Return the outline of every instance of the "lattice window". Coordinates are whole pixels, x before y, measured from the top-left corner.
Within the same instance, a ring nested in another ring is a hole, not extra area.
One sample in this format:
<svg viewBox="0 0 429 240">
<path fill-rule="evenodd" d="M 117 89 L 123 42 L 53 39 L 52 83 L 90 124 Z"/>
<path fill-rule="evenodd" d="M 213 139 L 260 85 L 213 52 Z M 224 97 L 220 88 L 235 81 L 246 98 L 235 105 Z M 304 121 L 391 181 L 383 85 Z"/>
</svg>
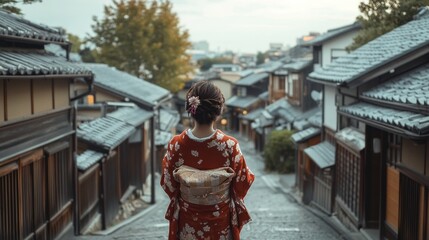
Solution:
<svg viewBox="0 0 429 240">
<path fill-rule="evenodd" d="M 349 150 L 343 146 L 337 143 L 336 152 L 336 166 L 337 170 L 336 175 L 337 194 L 347 206 L 352 213 L 357 217 L 359 216 L 359 209 L 360 201 L 359 197 L 360 187 L 360 171 L 361 173 L 360 164 L 360 156 Z"/>
<path fill-rule="evenodd" d="M 331 130 L 325 127 L 324 129 L 325 131 L 325 140 L 332 144 L 333 145 L 337 144 L 336 143 L 335 135 L 334 135 L 335 133 Z"/>
<path fill-rule="evenodd" d="M 60 142 L 45 148 L 47 155 L 48 173 L 47 180 L 48 201 L 49 205 L 48 209 L 50 220 L 49 234 L 50 238 L 57 238 L 61 232 L 66 229 L 68 225 L 72 223 L 73 218 L 72 205 L 73 196 L 72 187 L 73 186 L 72 181 L 73 172 L 70 146 L 69 142 Z"/>
<path fill-rule="evenodd" d="M 418 239 L 419 231 L 419 210 L 420 196 L 420 187 L 418 183 L 414 181 L 410 178 L 405 175 L 401 174 L 400 179 L 400 213 L 399 226 L 398 239 Z"/>
<path fill-rule="evenodd" d="M 43 153 L 40 149 L 21 159 L 21 168 L 22 196 L 24 237 L 27 238 L 31 236 L 37 235 L 36 239 L 41 236 L 46 236 L 46 224 L 47 220 L 46 209 L 46 164 L 43 155 Z"/>
<path fill-rule="evenodd" d="M 401 149 L 402 141 L 400 136 L 393 134 L 389 133 L 388 136 L 387 156 L 387 163 L 393 165 L 394 165 L 397 163 L 401 162 Z"/>
<path fill-rule="evenodd" d="M 18 164 L 14 163 L 0 168 L 0 239 L 20 239 L 19 218 L 19 206 L 18 208 L 19 199 L 18 175 Z"/>
<path fill-rule="evenodd" d="M 279 76 L 278 79 L 278 88 L 275 90 L 279 89 L 277 90 L 285 90 L 285 83 L 286 79 L 285 81 L 285 76 Z"/>
</svg>

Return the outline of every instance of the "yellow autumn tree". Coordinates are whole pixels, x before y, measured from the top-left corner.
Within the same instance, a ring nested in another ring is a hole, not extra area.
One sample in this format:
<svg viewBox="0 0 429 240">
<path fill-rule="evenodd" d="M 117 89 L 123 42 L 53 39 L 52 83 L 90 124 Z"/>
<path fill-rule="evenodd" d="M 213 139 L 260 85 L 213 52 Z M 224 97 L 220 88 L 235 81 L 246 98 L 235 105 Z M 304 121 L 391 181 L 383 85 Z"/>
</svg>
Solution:
<svg viewBox="0 0 429 240">
<path fill-rule="evenodd" d="M 160 3 L 153 1 L 151 3 L 141 0 L 122 0 L 118 1 L 113 1 L 112 5 L 105 6 L 104 11 L 104 17 L 101 19 L 94 17 L 94 23 L 92 27 L 94 35 L 89 37 L 87 41 L 91 42 L 95 47 L 96 60 L 110 65 L 168 89 L 173 92 L 180 90 L 188 79 L 188 75 L 192 72 L 192 66 L 190 62 L 190 56 L 186 54 L 186 50 L 190 48 L 189 36 L 188 32 L 179 26 L 179 19 L 176 14 L 172 11 L 172 4 L 168 1 L 163 1 Z"/>
</svg>

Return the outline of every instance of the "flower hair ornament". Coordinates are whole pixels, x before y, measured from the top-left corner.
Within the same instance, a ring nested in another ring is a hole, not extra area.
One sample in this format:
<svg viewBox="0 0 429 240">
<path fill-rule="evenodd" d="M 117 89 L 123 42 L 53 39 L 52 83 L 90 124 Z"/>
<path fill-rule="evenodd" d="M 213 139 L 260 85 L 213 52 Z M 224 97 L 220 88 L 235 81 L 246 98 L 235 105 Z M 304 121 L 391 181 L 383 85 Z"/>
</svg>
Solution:
<svg viewBox="0 0 429 240">
<path fill-rule="evenodd" d="M 188 101 L 190 106 L 189 108 L 189 112 L 193 115 L 197 114 L 196 113 L 196 111 L 201 102 L 200 101 L 199 97 L 197 96 L 193 96 L 189 97 Z"/>
</svg>

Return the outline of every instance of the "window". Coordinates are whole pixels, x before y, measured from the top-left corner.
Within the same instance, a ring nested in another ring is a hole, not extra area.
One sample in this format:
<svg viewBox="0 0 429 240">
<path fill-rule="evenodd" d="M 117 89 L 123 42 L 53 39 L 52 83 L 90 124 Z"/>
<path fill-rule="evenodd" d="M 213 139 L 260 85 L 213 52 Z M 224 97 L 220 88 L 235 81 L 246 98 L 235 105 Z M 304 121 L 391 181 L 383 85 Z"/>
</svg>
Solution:
<svg viewBox="0 0 429 240">
<path fill-rule="evenodd" d="M 278 78 L 278 88 L 276 89 L 281 90 L 285 90 L 285 77 L 283 76 L 279 77 Z"/>
<path fill-rule="evenodd" d="M 288 95 L 292 97 L 294 96 L 295 92 L 297 92 L 298 83 L 299 77 L 299 75 L 295 73 L 288 75 L 290 76 L 288 80 Z"/>
<path fill-rule="evenodd" d="M 360 184 L 361 173 L 360 164 L 360 156 L 342 145 L 343 144 L 337 144 L 336 151 L 336 184 L 337 194 L 342 201 L 349 209 L 353 214 L 356 219 L 359 218 L 360 212 L 360 200 L 359 196 L 360 190 L 361 185 Z"/>
<path fill-rule="evenodd" d="M 399 224 L 398 239 L 423 239 L 419 237 L 419 228 L 422 230 L 419 226 L 419 213 L 422 212 L 419 206 L 421 201 L 420 185 L 412 179 L 401 173 L 400 180 L 400 214 L 399 212 L 400 219 Z"/>
<path fill-rule="evenodd" d="M 50 223 L 49 234 L 53 239 L 59 236 L 64 229 L 66 229 L 69 224 L 73 222 L 73 208 L 72 204 L 73 198 L 73 174 L 71 150 L 69 141 L 65 141 L 63 142 L 58 142 L 46 147 L 45 150 L 48 174 L 47 175 L 47 195 L 49 204 L 48 208 L 49 218 L 52 219 Z"/>
<path fill-rule="evenodd" d="M 389 133 L 388 136 L 387 156 L 387 163 L 391 165 L 395 165 L 397 163 L 401 162 L 401 137 L 397 135 Z"/>
<path fill-rule="evenodd" d="M 246 89 L 247 90 L 245 87 L 238 87 L 237 90 L 237 96 L 241 97 L 245 97 L 247 93 Z"/>
<path fill-rule="evenodd" d="M 20 239 L 19 218 L 19 212 L 17 203 L 19 202 L 18 185 L 18 164 L 14 163 L 0 168 L 0 209 L 2 210 L 2 214 L 0 214 L 0 239 Z"/>
<path fill-rule="evenodd" d="M 357 119 L 356 121 L 356 119 L 344 116 L 340 116 L 341 124 L 341 128 L 351 127 L 358 128 L 359 128 L 359 123 Z"/>
</svg>

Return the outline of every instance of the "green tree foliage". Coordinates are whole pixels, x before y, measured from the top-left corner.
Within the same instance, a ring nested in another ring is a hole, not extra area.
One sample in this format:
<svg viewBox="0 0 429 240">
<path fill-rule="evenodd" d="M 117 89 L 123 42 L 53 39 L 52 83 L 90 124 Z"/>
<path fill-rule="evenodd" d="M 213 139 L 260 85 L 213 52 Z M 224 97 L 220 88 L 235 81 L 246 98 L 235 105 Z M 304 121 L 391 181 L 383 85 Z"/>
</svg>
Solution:
<svg viewBox="0 0 429 240">
<path fill-rule="evenodd" d="M 256 59 L 257 59 L 256 64 L 257 65 L 259 65 L 265 63 L 266 58 L 268 58 L 268 54 L 265 52 L 266 53 L 261 52 L 257 52 Z"/>
<path fill-rule="evenodd" d="M 347 50 L 353 50 L 386 33 L 397 27 L 402 25 L 412 20 L 414 15 L 417 13 L 420 7 L 429 5 L 429 0 L 369 0 L 368 3 L 362 2 L 360 3 L 359 8 L 361 15 L 357 17 L 357 21 L 362 24 L 362 29 L 354 39 L 353 44 Z"/>
<path fill-rule="evenodd" d="M 42 2 L 42 0 L 0 0 L 0 8 L 17 14 L 22 14 L 21 9 L 15 6 L 16 3 L 20 3 L 29 4 L 36 2 Z"/>
<path fill-rule="evenodd" d="M 72 44 L 71 51 L 71 52 L 78 53 L 79 53 L 81 47 L 83 42 L 82 41 L 79 37 L 79 36 L 69 33 L 67 33 L 67 37 L 68 41 Z"/>
<path fill-rule="evenodd" d="M 180 90 L 188 79 L 188 75 L 193 71 L 192 67 L 190 63 L 190 56 L 184 52 L 190 47 L 189 36 L 188 32 L 179 28 L 179 20 L 176 14 L 172 12 L 172 5 L 168 0 L 160 2 L 156 1 L 147 2 L 143 0 L 119 0 L 114 2 L 109 6 L 105 6 L 103 19 L 94 18 L 95 24 L 91 26 L 95 34 L 87 40 L 96 46 L 96 61 L 105 63 L 159 85 L 173 92 Z"/>
<path fill-rule="evenodd" d="M 277 171 L 281 173 L 288 173 L 294 171 L 295 151 L 294 145 L 291 139 L 293 132 L 286 130 L 281 130 L 279 131 L 275 130 L 269 134 L 267 143 L 265 144 L 263 156 L 264 156 L 265 166 L 266 169 L 272 171 Z"/>
<path fill-rule="evenodd" d="M 212 66 L 214 64 L 230 64 L 232 63 L 232 59 L 223 57 L 217 57 L 215 58 L 206 58 L 198 60 L 197 63 L 200 67 L 201 72 L 202 71 L 206 71 L 209 70 Z"/>
<path fill-rule="evenodd" d="M 76 35 L 69 33 L 67 33 L 68 41 L 72 44 L 71 51 L 71 52 L 79 54 L 83 62 L 96 62 L 96 58 L 95 56 L 96 54 L 95 49 L 90 48 L 87 43 Z"/>
</svg>

